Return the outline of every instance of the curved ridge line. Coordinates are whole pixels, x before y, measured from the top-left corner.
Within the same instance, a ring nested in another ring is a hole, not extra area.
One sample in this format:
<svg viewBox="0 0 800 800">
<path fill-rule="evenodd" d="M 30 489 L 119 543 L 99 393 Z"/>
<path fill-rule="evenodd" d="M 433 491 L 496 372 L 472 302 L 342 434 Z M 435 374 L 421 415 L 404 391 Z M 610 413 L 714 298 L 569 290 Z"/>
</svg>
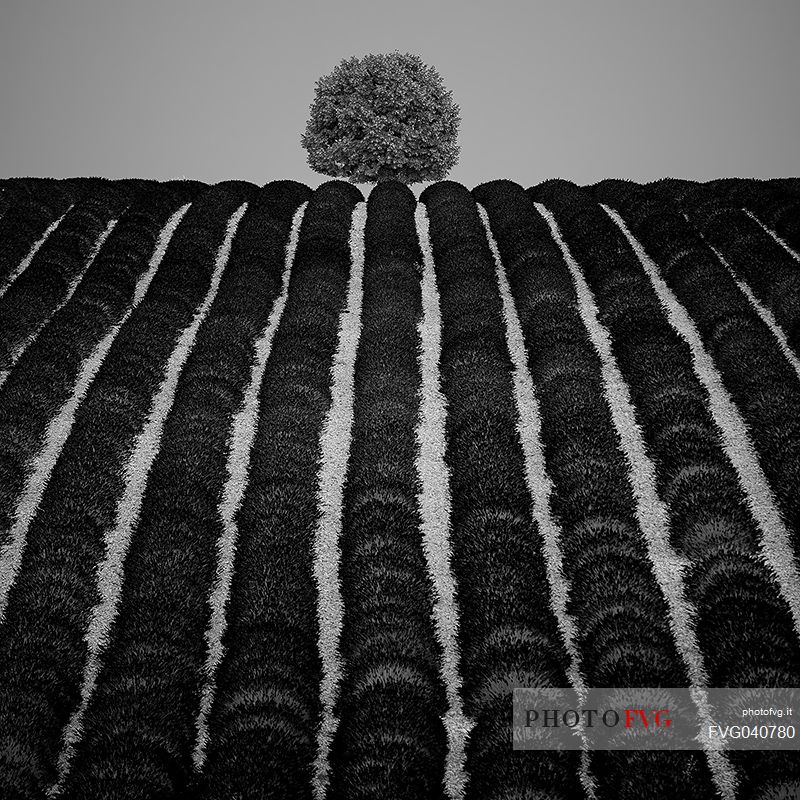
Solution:
<svg viewBox="0 0 800 800">
<path fill-rule="evenodd" d="M 151 403 L 148 419 L 137 437 L 125 470 L 125 487 L 117 505 L 115 524 L 105 534 L 106 554 L 97 569 L 97 587 L 101 600 L 92 608 L 86 637 L 88 652 L 80 693 L 80 704 L 73 712 L 62 734 L 63 742 L 57 764 L 58 779 L 47 791 L 48 797 L 59 796 L 68 775 L 75 748 L 83 736 L 83 722 L 102 668 L 102 655 L 109 642 L 112 625 L 116 615 L 124 577 L 124 564 L 130 540 L 137 523 L 150 469 L 158 453 L 163 427 L 173 403 L 180 374 L 194 344 L 198 330 L 205 319 L 215 298 L 227 262 L 236 228 L 247 207 L 246 201 L 229 219 L 225 239 L 218 250 L 215 267 L 207 293 L 189 325 L 183 330 L 165 368 L 162 382 Z"/>
<path fill-rule="evenodd" d="M 416 431 L 417 446 L 416 467 L 421 487 L 418 497 L 425 558 L 435 594 L 433 613 L 436 636 L 442 650 L 441 674 L 449 707 L 443 718 L 448 742 L 448 749 L 444 778 L 446 795 L 452 800 L 463 800 L 468 778 L 466 767 L 466 742 L 475 722 L 465 716 L 461 699 L 460 652 L 458 639 L 459 617 L 456 582 L 451 567 L 450 529 L 451 505 L 448 469 L 444 458 L 446 447 L 445 430 L 447 403 L 440 386 L 441 333 L 442 323 L 433 257 L 430 243 L 427 208 L 419 201 L 414 215 L 423 259 L 421 294 L 422 300 L 422 317 L 418 325 L 420 345 L 418 356 L 421 374 L 420 395 L 421 401 L 419 422 Z"/>
<path fill-rule="evenodd" d="M 72 428 L 76 412 L 107 355 L 120 329 L 140 302 L 148 288 L 162 260 L 168 244 L 181 218 L 188 209 L 190 204 L 186 204 L 173 215 L 163 228 L 147 270 L 137 283 L 132 303 L 123 316 L 111 329 L 82 364 L 72 395 L 61 407 L 51 420 L 44 437 L 44 443 L 35 457 L 29 464 L 30 471 L 13 513 L 14 521 L 9 531 L 10 540 L 0 550 L 0 625 L 4 620 L 9 594 L 22 560 L 28 531 L 54 467 Z"/>
<path fill-rule="evenodd" d="M 218 512 L 224 528 L 217 543 L 217 568 L 215 584 L 209 597 L 210 617 L 205 636 L 208 649 L 205 671 L 207 676 L 203 686 L 196 724 L 197 732 L 192 758 L 195 770 L 200 771 L 204 765 L 209 736 L 208 722 L 215 695 L 217 670 L 224 656 L 223 638 L 227 627 L 226 609 L 230 595 L 234 569 L 238 528 L 235 518 L 248 484 L 251 451 L 256 432 L 260 401 L 261 385 L 275 334 L 280 322 L 287 300 L 291 270 L 298 241 L 301 221 L 308 203 L 306 200 L 295 212 L 286 249 L 281 291 L 274 303 L 266 326 L 253 346 L 254 354 L 249 384 L 246 389 L 241 405 L 232 422 L 226 468 L 227 475 Z"/>
<path fill-rule="evenodd" d="M 693 627 L 696 609 L 684 596 L 683 575 L 687 562 L 675 552 L 669 541 L 669 512 L 663 500 L 658 496 L 655 465 L 648 455 L 644 438 L 636 418 L 628 387 L 616 363 L 608 330 L 600 322 L 593 294 L 567 245 L 551 212 L 542 203 L 535 203 L 536 210 L 544 217 L 572 275 L 578 298 L 578 310 L 597 353 L 601 358 L 604 393 L 623 452 L 629 465 L 628 476 L 635 502 L 637 520 L 644 537 L 652 569 L 669 609 L 669 624 L 688 673 L 691 684 L 690 691 L 706 731 L 712 719 L 705 689 L 709 681 Z M 726 755 L 705 739 L 704 749 L 717 791 L 727 800 L 733 800 L 736 794 L 737 776 Z"/>
<path fill-rule="evenodd" d="M 41 238 L 35 242 L 31 249 L 15 270 L 9 276 L 6 281 L 0 288 L 0 298 L 2 298 L 14 282 L 29 266 L 38 251 L 48 238 L 74 206 L 73 202 L 60 217 L 48 226 Z"/>
<path fill-rule="evenodd" d="M 329 757 L 332 741 L 338 725 L 335 708 L 342 672 L 339 645 L 344 610 L 339 577 L 340 550 L 339 541 L 342 526 L 343 494 L 351 445 L 354 403 L 354 376 L 356 355 L 361 332 L 361 316 L 363 292 L 364 234 L 367 213 L 366 202 L 361 201 L 353 209 L 350 236 L 351 268 L 348 282 L 346 308 L 340 315 L 338 341 L 332 367 L 331 404 L 326 415 L 321 436 L 321 463 L 317 493 L 319 514 L 314 540 L 314 569 L 318 590 L 319 649 L 323 670 L 320 692 L 322 707 L 322 718 L 317 737 L 317 748 L 312 785 L 315 800 L 324 800 L 329 782 Z"/>
<path fill-rule="evenodd" d="M 58 303 L 50 314 L 24 341 L 19 344 L 11 354 L 6 369 L 0 370 L 0 388 L 4 384 L 10 372 L 25 352 L 35 341 L 41 332 L 55 316 L 69 301 L 72 297 L 97 256 L 101 248 L 119 221 L 119 217 L 110 221 L 106 228 L 98 237 L 84 267 L 76 277 L 71 281 L 66 294 L 62 301 Z"/>
<path fill-rule="evenodd" d="M 539 402 L 528 365 L 524 337 L 505 269 L 484 207 L 478 202 L 478 211 L 486 231 L 487 239 L 494 258 L 495 270 L 502 302 L 507 344 L 513 367 L 514 394 L 518 412 L 517 429 L 524 455 L 525 477 L 533 513 L 542 542 L 550 591 L 551 604 L 570 662 L 568 677 L 580 700 L 585 700 L 587 685 L 580 666 L 581 659 L 577 644 L 578 630 L 575 620 L 566 608 L 571 586 L 563 571 L 563 556 L 560 545 L 561 529 L 552 516 L 550 502 L 553 483 L 547 471 L 541 435 L 542 423 Z M 584 735 L 579 778 L 588 798 L 595 800 L 597 786 L 589 766 L 590 756 Z M 584 728 L 581 720 L 576 729 Z"/>
</svg>

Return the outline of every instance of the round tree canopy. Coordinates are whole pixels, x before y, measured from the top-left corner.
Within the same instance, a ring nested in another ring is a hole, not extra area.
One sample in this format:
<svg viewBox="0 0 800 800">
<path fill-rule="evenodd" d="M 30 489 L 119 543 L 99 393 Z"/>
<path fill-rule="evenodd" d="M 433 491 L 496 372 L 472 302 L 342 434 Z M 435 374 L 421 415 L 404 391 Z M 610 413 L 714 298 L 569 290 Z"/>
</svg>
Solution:
<svg viewBox="0 0 800 800">
<path fill-rule="evenodd" d="M 395 53 L 346 58 L 328 75 L 318 79 L 308 122 L 300 143 L 308 151 L 308 163 L 313 170 L 329 176 L 346 178 L 355 183 L 367 183 L 385 180 L 399 180 L 405 183 L 442 180 L 458 161 L 459 149 L 456 140 L 460 119 L 458 106 L 453 103 L 451 92 L 446 90 L 437 71 L 412 54 Z"/>
</svg>

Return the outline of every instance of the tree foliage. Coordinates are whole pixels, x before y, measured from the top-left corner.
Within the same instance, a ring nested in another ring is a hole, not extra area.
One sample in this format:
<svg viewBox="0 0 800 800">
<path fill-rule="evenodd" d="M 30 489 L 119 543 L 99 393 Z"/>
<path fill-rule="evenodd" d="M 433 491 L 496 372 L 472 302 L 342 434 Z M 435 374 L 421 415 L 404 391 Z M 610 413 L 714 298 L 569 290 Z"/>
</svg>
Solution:
<svg viewBox="0 0 800 800">
<path fill-rule="evenodd" d="M 417 55 L 395 53 L 346 58 L 329 74 L 318 80 L 308 122 L 300 141 L 308 153 L 308 163 L 313 170 L 329 176 L 347 178 L 353 183 L 366 183 L 397 179 L 405 184 L 444 179 L 458 160 L 459 150 L 456 140 L 460 120 L 459 109 L 435 68 L 425 65 Z"/>
</svg>

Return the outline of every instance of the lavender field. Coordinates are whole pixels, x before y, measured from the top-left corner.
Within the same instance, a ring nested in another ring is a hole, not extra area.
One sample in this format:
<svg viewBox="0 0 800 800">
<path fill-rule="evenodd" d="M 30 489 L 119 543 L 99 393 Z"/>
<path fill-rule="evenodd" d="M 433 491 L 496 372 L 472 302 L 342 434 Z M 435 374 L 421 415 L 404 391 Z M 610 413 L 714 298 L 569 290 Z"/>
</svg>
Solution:
<svg viewBox="0 0 800 800">
<path fill-rule="evenodd" d="M 102 800 L 640 800 L 647 798 L 800 799 L 800 759 L 795 752 L 522 752 L 511 749 L 512 687 L 800 687 L 800 179 L 573 183 L 552 179 L 526 189 L 507 179 L 468 188 L 453 181 L 435 182 L 419 195 L 396 181 L 378 183 L 367 196 L 347 181 L 331 180 L 314 190 L 296 181 L 242 182 L 13 178 L 0 180 L 0 798 Z"/>
</svg>

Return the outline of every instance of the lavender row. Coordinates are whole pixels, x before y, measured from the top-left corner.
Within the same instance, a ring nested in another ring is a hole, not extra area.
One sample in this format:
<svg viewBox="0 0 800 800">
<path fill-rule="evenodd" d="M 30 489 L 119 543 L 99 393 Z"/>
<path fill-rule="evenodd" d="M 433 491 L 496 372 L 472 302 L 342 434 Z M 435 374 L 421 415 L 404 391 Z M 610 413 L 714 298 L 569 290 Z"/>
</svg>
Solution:
<svg viewBox="0 0 800 800">
<path fill-rule="evenodd" d="M 57 180 L 28 179 L 17 182 L 8 181 L 4 194 L 7 198 L 8 206 L 0 221 L 0 291 L 7 288 L 15 273 L 34 245 L 45 233 L 49 226 L 61 217 L 87 191 L 87 187 L 76 185 L 73 181 Z"/>
<path fill-rule="evenodd" d="M 249 380 L 252 345 L 267 321 L 280 287 L 284 248 L 295 210 L 309 192 L 298 184 L 270 184 L 254 195 L 234 234 L 233 245 L 207 318 L 202 322 L 180 375 L 147 482 L 138 521 L 125 562 L 125 575 L 113 637 L 83 723 L 84 732 L 67 787 L 99 799 L 123 790 L 127 797 L 171 796 L 185 790 L 191 778 L 196 719 L 205 673 L 208 603 L 217 566 L 216 544 L 223 530 L 218 510 L 222 499 L 231 422 Z M 142 777 L 151 777 L 145 788 Z"/>
<path fill-rule="evenodd" d="M 646 432 L 663 471 L 662 495 L 668 499 L 677 542 L 692 564 L 685 574 L 688 593 L 697 606 L 697 631 L 712 686 L 745 686 L 796 685 L 799 676 L 793 665 L 800 663 L 796 629 L 777 572 L 797 556 L 769 553 L 775 528 L 754 516 L 753 509 L 770 505 L 770 497 L 748 491 L 743 497 L 741 472 L 733 478 L 729 455 L 721 454 L 725 417 L 713 413 L 708 396 L 694 387 L 696 413 L 690 417 L 688 399 L 673 390 L 678 381 L 670 378 L 661 390 L 666 404 L 659 407 L 657 389 L 649 383 L 668 364 L 667 349 L 653 342 L 650 377 L 646 372 L 648 361 L 642 354 L 631 359 L 632 377 L 638 363 L 642 379 L 631 378 L 631 391 L 637 393 Z M 725 314 L 746 310 L 726 284 L 698 286 L 707 273 L 702 267 L 703 244 L 687 225 L 680 236 L 676 231 L 680 223 L 667 217 L 678 212 L 650 202 L 651 217 L 638 217 L 635 211 L 643 206 L 634 195 L 620 205 L 620 214 L 657 264 L 665 282 L 692 314 L 688 301 L 719 315 L 716 325 L 724 331 Z M 770 780 L 798 777 L 790 760 L 781 754 L 734 753 L 729 758 L 740 770 L 742 791 L 753 792 Z M 752 323 L 745 329 L 761 335 L 758 346 L 739 339 L 739 359 L 751 352 L 775 366 L 784 360 L 765 326 Z M 780 406 L 781 398 L 769 397 L 769 386 L 760 386 L 755 397 L 748 397 L 740 383 L 737 404 L 744 413 L 757 397 L 760 405 Z M 725 367 L 736 363 L 734 359 L 718 361 L 713 350 L 721 337 L 703 337 L 708 351 L 725 381 Z M 636 349 L 635 336 L 620 327 L 619 350 Z M 763 420 L 751 421 L 746 430 L 757 444 L 763 433 Z M 749 444 L 740 437 L 734 445 L 733 453 L 740 461 Z M 631 301 L 631 293 L 620 296 L 616 308 L 629 310 Z M 655 218 L 668 227 L 663 237 L 656 237 Z M 702 335 L 705 319 L 692 317 Z M 788 525 L 788 532 L 796 539 L 796 528 Z M 640 335 L 644 327 L 640 322 L 635 329 Z M 698 282 L 692 289 L 691 276 Z"/>
<path fill-rule="evenodd" d="M 331 366 L 350 268 L 349 236 L 353 208 L 363 197 L 355 187 L 341 181 L 329 181 L 314 191 L 304 215 L 285 308 L 262 379 L 258 426 L 252 446 L 248 488 L 234 520 L 238 528 L 236 559 L 228 608 L 228 624 L 223 641 L 225 655 L 218 672 L 216 696 L 209 719 L 209 742 L 202 781 L 195 790 L 202 798 L 260 798 L 266 784 L 273 794 L 287 799 L 310 798 L 319 718 L 321 670 L 313 560 L 313 539 L 318 510 L 316 496 L 322 426 L 331 401 Z"/>
<path fill-rule="evenodd" d="M 800 483 L 800 386 L 789 362 L 776 345 L 775 336 L 760 317 L 729 272 L 695 230 L 673 206 L 652 201 L 640 202 L 640 192 L 635 192 L 617 209 L 649 255 L 659 266 L 660 272 L 696 326 L 703 343 L 720 373 L 723 384 L 743 416 L 771 490 L 775 494 L 784 523 L 790 532 L 796 553 L 800 542 L 800 496 L 795 489 Z M 594 191 L 597 201 L 605 202 L 603 192 Z"/>
<path fill-rule="evenodd" d="M 473 197 L 462 185 L 446 180 L 426 189 L 421 196 L 430 220 L 430 237 L 441 306 L 442 325 L 441 386 L 447 402 L 446 449 L 445 458 L 450 477 L 453 514 L 451 531 L 453 567 L 459 600 L 461 663 L 465 714 L 475 722 L 467 743 L 467 797 L 479 798 L 523 789 L 544 791 L 558 784 L 567 793 L 580 791 L 577 778 L 578 760 L 576 753 L 514 753 L 510 735 L 511 691 L 514 685 L 566 685 L 567 658 L 549 602 L 549 590 L 544 561 L 525 481 L 506 333 L 491 254 Z"/>
<path fill-rule="evenodd" d="M 120 217 L 134 197 L 130 192 L 111 180 L 76 204 L 40 248 L 27 268 L 13 282 L 0 300 L 0 316 L 4 321 L 0 334 L 0 370 L 9 370 L 13 364 L 16 352 L 50 317 L 67 296 L 74 282 L 80 278 L 86 268 L 95 243 L 110 223 Z"/>
<path fill-rule="evenodd" d="M 147 294 L 114 340 L 72 418 L 64 420 L 63 430 L 51 430 L 49 435 L 64 439 L 63 448 L 47 480 L 41 500 L 35 509 L 16 508 L 32 515 L 17 581 L 11 586 L 4 623 L 0 627 L 0 712 L 12 739 L 0 764 L 0 784 L 17 788 L 14 797 L 36 797 L 58 778 L 57 764 L 63 729 L 80 703 L 91 611 L 102 599 L 98 591 L 98 566 L 107 555 L 107 537 L 117 526 L 118 508 L 130 478 L 127 469 L 137 436 L 143 429 L 169 359 L 181 332 L 191 321 L 209 286 L 216 251 L 223 238 L 227 218 L 250 192 L 250 185 L 231 183 L 213 186 L 192 206 L 178 228 Z"/>
<path fill-rule="evenodd" d="M 26 350 L 0 389 L 0 437 L 2 457 L 0 464 L 0 544 L 4 541 L 11 523 L 12 504 L 21 491 L 27 465 L 42 446 L 47 426 L 72 393 L 82 365 L 108 331 L 120 321 L 132 302 L 137 283 L 146 270 L 160 231 L 180 205 L 194 198 L 197 186 L 177 182 L 155 186 L 133 203 L 111 234 L 70 301 L 57 312 L 33 344 Z"/>
<path fill-rule="evenodd" d="M 614 425 L 601 359 L 587 328 L 587 312 L 567 262 L 546 221 L 531 201 L 542 201 L 546 207 L 563 189 L 561 182 L 551 181 L 525 193 L 519 186 L 495 183 L 474 190 L 493 225 L 524 336 L 528 366 L 539 402 L 545 465 L 553 486 L 549 505 L 559 530 L 564 574 L 570 588 L 566 608 L 576 625 L 576 643 L 587 686 L 686 686 L 688 675 L 672 634 L 669 607 L 655 576 L 641 528 L 620 433 Z M 589 763 L 600 797 L 641 797 L 650 780 L 669 787 L 673 797 L 691 797 L 698 787 L 712 792 L 709 771 L 698 754 L 630 753 L 594 752 Z"/>
<path fill-rule="evenodd" d="M 759 559 L 759 530 L 736 472 L 725 451 L 719 427 L 706 391 L 693 369 L 690 347 L 670 325 L 648 278 L 620 230 L 589 193 L 569 186 L 550 204 L 558 219 L 564 206 L 580 212 L 561 228 L 583 270 L 599 309 L 599 319 L 611 335 L 613 351 L 629 389 L 650 454 L 658 466 L 658 494 L 668 502 L 672 545 L 691 561 L 684 575 L 688 599 L 698 607 L 697 629 L 701 649 L 709 658 L 709 676 L 713 686 L 763 685 L 773 673 L 800 661 L 800 653 L 789 611 L 768 568 Z M 791 686 L 800 679 L 800 673 L 786 673 L 783 677 Z M 707 530 L 708 519 L 715 519 L 714 530 Z"/>
<path fill-rule="evenodd" d="M 439 673 L 441 657 L 431 618 L 434 597 L 424 555 L 417 495 L 421 489 L 416 469 L 415 427 L 418 422 L 421 382 L 417 361 L 418 325 L 421 316 L 420 273 L 421 254 L 414 225 L 415 198 L 409 189 L 393 184 L 377 184 L 367 206 L 362 334 L 355 369 L 355 393 L 352 444 L 343 501 L 340 580 L 345 609 L 340 647 L 344 675 L 337 705 L 338 727 L 331 753 L 331 792 L 333 797 L 370 798 L 388 797 L 443 798 L 446 749 L 445 730 L 441 720 L 446 710 L 444 687 Z"/>
</svg>

